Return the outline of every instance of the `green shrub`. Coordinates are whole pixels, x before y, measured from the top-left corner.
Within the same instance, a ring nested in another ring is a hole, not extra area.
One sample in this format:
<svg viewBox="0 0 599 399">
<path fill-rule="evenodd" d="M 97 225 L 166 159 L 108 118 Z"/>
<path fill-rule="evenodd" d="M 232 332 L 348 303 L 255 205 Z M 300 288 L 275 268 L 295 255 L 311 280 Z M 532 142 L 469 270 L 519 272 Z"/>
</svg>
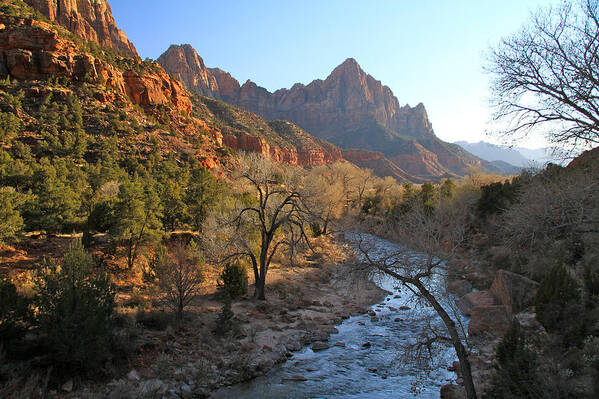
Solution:
<svg viewBox="0 0 599 399">
<path fill-rule="evenodd" d="M 564 343 L 568 346 L 576 345 L 584 339 L 587 325 L 587 319 L 580 292 L 580 287 L 577 281 L 571 275 L 564 265 L 558 262 L 550 271 L 542 281 L 536 296 L 535 301 L 537 319 L 548 331 L 557 333 L 564 338 Z"/>
<path fill-rule="evenodd" d="M 562 316 L 558 310 L 571 302 L 580 301 L 579 287 L 576 281 L 562 264 L 558 262 L 549 272 L 542 281 L 535 299 L 537 318 L 549 331 L 554 330 L 560 326 Z"/>
<path fill-rule="evenodd" d="M 5 344 L 11 341 L 22 336 L 29 326 L 30 318 L 30 310 L 28 300 L 17 292 L 16 288 L 4 275 L 0 279 L 0 344 Z M 5 348 L 11 346 L 5 345 Z"/>
<path fill-rule="evenodd" d="M 536 374 L 537 363 L 537 356 L 532 350 L 528 349 L 525 337 L 518 322 L 514 321 L 512 325 L 502 340 L 498 345 L 496 351 L 496 361 L 497 359 L 496 372 L 492 381 L 492 387 L 488 391 L 487 398 L 507 399 L 508 398 L 532 398 L 541 397 L 542 392 L 539 387 Z"/>
<path fill-rule="evenodd" d="M 118 220 L 116 206 L 116 201 L 113 199 L 108 199 L 103 201 L 102 201 L 95 204 L 88 218 L 88 227 L 93 231 L 104 233 L 109 231 L 114 228 Z"/>
<path fill-rule="evenodd" d="M 101 272 L 94 276 L 92 258 L 84 249 L 81 241 L 75 240 L 65 254 L 61 266 L 49 263 L 38 272 L 36 283 L 38 294 L 35 302 L 38 308 L 37 323 L 40 331 L 44 336 L 49 353 L 56 366 L 62 366 L 74 371 L 97 371 L 111 356 L 112 333 L 114 302 L 115 293 L 107 275 Z"/>
<path fill-rule="evenodd" d="M 232 310 L 231 302 L 231 298 L 227 295 L 225 295 L 225 302 L 221 310 L 218 315 L 215 328 L 214 333 L 219 336 L 223 336 L 229 333 L 233 328 L 233 320 L 234 314 Z"/>
<path fill-rule="evenodd" d="M 517 201 L 519 197 L 520 183 L 518 182 L 511 183 L 507 180 L 505 183 L 497 182 L 486 185 L 481 187 L 481 195 L 477 203 L 477 212 L 481 218 L 485 218 L 493 214 L 499 214 Z"/>
<path fill-rule="evenodd" d="M 220 274 L 218 284 L 219 288 L 224 295 L 230 298 L 235 298 L 243 296 L 247 293 L 248 287 L 248 278 L 246 269 L 240 261 L 236 261 L 231 263 L 226 264 L 224 269 Z"/>
</svg>

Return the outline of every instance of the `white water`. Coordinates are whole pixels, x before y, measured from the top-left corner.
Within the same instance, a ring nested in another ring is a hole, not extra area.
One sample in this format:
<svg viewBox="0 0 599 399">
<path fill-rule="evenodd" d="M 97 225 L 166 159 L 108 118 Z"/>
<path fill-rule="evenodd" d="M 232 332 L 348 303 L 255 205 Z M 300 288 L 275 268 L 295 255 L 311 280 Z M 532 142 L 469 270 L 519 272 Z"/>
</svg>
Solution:
<svg viewBox="0 0 599 399">
<path fill-rule="evenodd" d="M 402 356 L 405 346 L 416 341 L 420 332 L 424 329 L 432 311 L 428 308 L 416 307 L 410 310 L 399 310 L 400 305 L 414 307 L 412 300 L 413 294 L 405 288 L 398 290 L 399 284 L 389 277 L 376 278 L 376 283 L 382 288 L 391 292 L 381 303 L 372 307 L 380 320 L 372 322 L 369 315 L 351 317 L 338 326 L 339 333 L 331 335 L 329 342 L 330 349 L 314 353 L 309 347 L 296 352 L 290 360 L 266 374 L 248 382 L 221 389 L 212 398 L 294 398 L 386 398 L 438 398 L 440 387 L 456 377 L 446 369 L 455 358 L 453 348 L 445 345 L 435 355 L 435 369 Z M 396 244 L 371 235 L 363 235 L 375 246 L 376 251 L 382 255 L 391 253 L 399 248 Z M 288 377 L 302 374 L 308 381 L 289 381 Z M 362 346 L 366 341 L 372 345 L 368 349 Z M 332 346 L 338 342 L 344 343 L 345 347 Z M 357 236 L 353 233 L 346 238 L 351 239 Z M 389 306 L 398 309 L 392 311 Z"/>
</svg>

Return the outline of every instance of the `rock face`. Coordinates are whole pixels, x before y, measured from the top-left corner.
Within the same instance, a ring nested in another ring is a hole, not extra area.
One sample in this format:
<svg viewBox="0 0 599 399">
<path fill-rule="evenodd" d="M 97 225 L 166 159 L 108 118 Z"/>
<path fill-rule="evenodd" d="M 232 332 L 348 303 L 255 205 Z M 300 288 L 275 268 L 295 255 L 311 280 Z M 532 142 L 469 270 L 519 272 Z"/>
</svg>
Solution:
<svg viewBox="0 0 599 399">
<path fill-rule="evenodd" d="M 138 56 L 137 52 L 134 46 L 128 39 L 124 32 L 120 30 L 117 26 L 108 3 L 104 0 L 24 0 L 30 5 L 51 20 L 60 24 L 72 32 L 87 40 L 96 42 L 104 46 L 110 47 L 136 57 Z"/>
<path fill-rule="evenodd" d="M 484 162 L 455 145 L 446 143 L 436 138 L 423 103 L 414 107 L 402 106 L 389 88 L 363 71 L 354 59 L 349 58 L 340 65 L 324 80 L 315 80 L 308 85 L 296 84 L 289 89 L 281 89 L 272 93 L 250 81 L 241 85 L 229 74 L 219 69 L 208 68 L 190 45 L 170 47 L 158 60 L 167 71 L 179 77 L 187 88 L 204 95 L 219 99 L 261 115 L 267 119 L 281 119 L 291 121 L 313 135 L 322 138 L 348 150 L 364 150 L 381 153 L 383 157 L 369 158 L 370 167 L 381 176 L 392 176 L 402 180 L 422 181 L 432 178 L 436 179 L 464 174 L 470 166 L 484 166 Z M 364 154 L 348 153 L 348 159 L 353 158 L 362 167 L 364 163 Z"/>
<path fill-rule="evenodd" d="M 163 54 L 157 60 L 162 66 L 183 83 L 185 87 L 202 95 L 220 99 L 219 88 L 216 78 L 206 67 L 203 60 L 191 46 L 187 44 L 186 45 L 178 46 L 173 45 Z"/>
<path fill-rule="evenodd" d="M 509 313 L 514 314 L 521 312 L 533 304 L 536 293 L 539 286 L 539 283 L 520 275 L 504 270 L 499 270 L 496 274 L 490 290 L 493 295 L 497 297 L 506 308 Z"/>
<path fill-rule="evenodd" d="M 474 308 L 481 306 L 492 306 L 500 304 L 498 300 L 491 292 L 487 291 L 478 291 L 476 292 L 472 292 L 465 295 L 457 301 L 457 305 L 460 311 L 466 316 L 470 316 Z"/>
<path fill-rule="evenodd" d="M 471 319 L 468 325 L 468 335 L 473 336 L 484 334 L 490 334 L 498 337 L 503 336 L 510 326 L 510 321 L 508 313 L 506 309 L 503 305 L 480 305 L 472 308 Z"/>
<path fill-rule="evenodd" d="M 128 96 L 134 103 L 144 107 L 173 104 L 177 110 L 190 114 L 192 106 L 191 101 L 180 82 L 172 78 L 158 65 L 150 72 L 145 73 L 118 68 L 103 60 L 84 52 L 73 43 L 60 37 L 49 24 L 35 20 L 8 16 L 0 16 L 0 23 L 6 27 L 0 31 L 0 75 L 8 75 L 19 80 L 33 81 L 38 80 L 45 80 L 51 77 L 64 77 L 78 81 L 89 79 L 95 81 L 102 80 L 122 94 Z M 139 64 L 140 60 L 130 61 Z"/>
<path fill-rule="evenodd" d="M 268 156 L 275 161 L 288 163 L 293 165 L 312 166 L 328 164 L 340 161 L 342 159 L 341 150 L 336 147 L 325 142 L 322 145 L 311 148 L 301 147 L 292 147 L 282 148 L 278 146 L 269 144 L 263 137 L 238 134 L 240 135 L 227 135 L 223 136 L 223 144 L 235 149 L 248 152 L 256 152 Z"/>
</svg>

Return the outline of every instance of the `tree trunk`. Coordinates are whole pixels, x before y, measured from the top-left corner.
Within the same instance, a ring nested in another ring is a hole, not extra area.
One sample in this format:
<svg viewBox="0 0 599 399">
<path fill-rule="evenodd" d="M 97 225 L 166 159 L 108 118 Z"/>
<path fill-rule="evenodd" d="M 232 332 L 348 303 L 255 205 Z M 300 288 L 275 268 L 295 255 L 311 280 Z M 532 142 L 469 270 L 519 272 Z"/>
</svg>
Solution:
<svg viewBox="0 0 599 399">
<path fill-rule="evenodd" d="M 464 386 L 466 393 L 468 399 L 477 399 L 477 396 L 471 372 L 471 369 L 468 357 L 468 353 L 462 343 L 461 337 L 459 335 L 454 321 L 436 299 L 426 288 L 420 281 L 411 281 L 411 283 L 416 286 L 419 291 L 434 308 L 443 321 L 450 334 L 452 343 L 459 361 L 461 374 L 464 381 Z"/>
<path fill-rule="evenodd" d="M 265 276 L 261 276 L 258 280 L 257 278 L 255 285 L 254 298 L 260 300 L 265 300 Z"/>
</svg>

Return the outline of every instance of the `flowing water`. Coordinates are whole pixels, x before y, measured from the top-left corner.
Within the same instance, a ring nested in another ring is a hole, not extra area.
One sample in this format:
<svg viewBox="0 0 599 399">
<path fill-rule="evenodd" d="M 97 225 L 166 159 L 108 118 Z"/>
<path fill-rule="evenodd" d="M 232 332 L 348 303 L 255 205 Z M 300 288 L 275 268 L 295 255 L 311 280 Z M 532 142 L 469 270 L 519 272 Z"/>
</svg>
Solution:
<svg viewBox="0 0 599 399">
<path fill-rule="evenodd" d="M 331 347 L 325 351 L 314 352 L 308 347 L 296 353 L 285 363 L 265 375 L 244 383 L 221 389 L 212 396 L 216 398 L 370 398 L 438 398 L 440 387 L 455 377 L 446 369 L 455 358 L 452 347 L 443 347 L 435 356 L 435 368 L 406 358 L 404 347 L 416 341 L 430 319 L 431 309 L 414 306 L 411 293 L 392 279 L 384 277 L 376 280 L 377 285 L 391 293 L 379 304 L 372 307 L 379 320 L 371 321 L 371 316 L 363 315 L 349 318 L 337 326 L 339 333 L 331 335 L 328 343 Z M 367 236 L 381 254 L 398 249 L 397 244 L 373 236 Z M 304 376 L 307 381 L 292 381 L 297 376 Z M 334 343 L 343 343 L 345 347 L 335 346 Z M 400 310 L 402 306 L 412 308 Z"/>
</svg>

